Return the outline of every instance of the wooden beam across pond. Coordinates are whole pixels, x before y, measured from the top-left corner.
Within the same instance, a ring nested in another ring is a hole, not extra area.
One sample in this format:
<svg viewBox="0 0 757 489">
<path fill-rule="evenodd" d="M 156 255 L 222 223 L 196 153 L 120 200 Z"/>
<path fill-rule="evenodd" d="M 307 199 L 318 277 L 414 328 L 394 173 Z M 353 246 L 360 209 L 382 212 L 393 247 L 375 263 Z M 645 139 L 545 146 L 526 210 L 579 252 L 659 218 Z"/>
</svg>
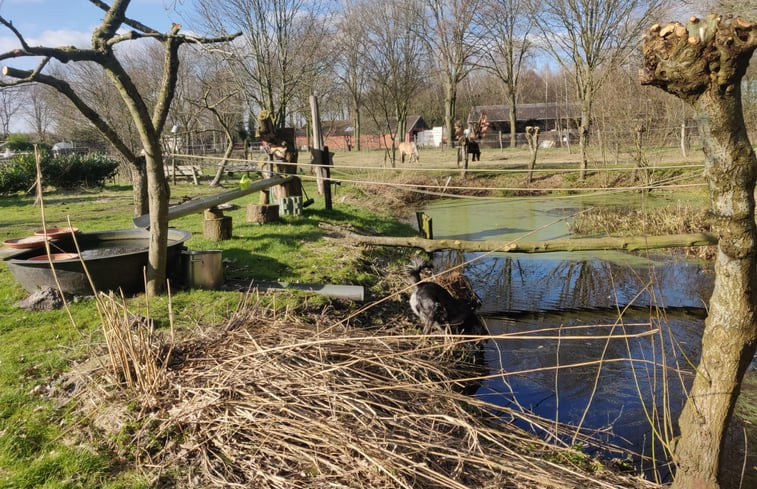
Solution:
<svg viewBox="0 0 757 489">
<path fill-rule="evenodd" d="M 538 253 L 564 251 L 582 251 L 615 250 L 637 251 L 647 249 L 657 249 L 716 245 L 718 241 L 717 236 L 711 233 L 697 233 L 657 236 L 603 237 L 599 238 L 570 238 L 539 241 L 473 241 L 449 239 L 429 239 L 414 237 L 371 236 L 358 234 L 347 230 L 341 230 L 345 238 L 356 244 L 364 245 L 406 247 L 416 248 L 429 252 L 446 250 L 480 252 L 507 252 Z"/>
</svg>

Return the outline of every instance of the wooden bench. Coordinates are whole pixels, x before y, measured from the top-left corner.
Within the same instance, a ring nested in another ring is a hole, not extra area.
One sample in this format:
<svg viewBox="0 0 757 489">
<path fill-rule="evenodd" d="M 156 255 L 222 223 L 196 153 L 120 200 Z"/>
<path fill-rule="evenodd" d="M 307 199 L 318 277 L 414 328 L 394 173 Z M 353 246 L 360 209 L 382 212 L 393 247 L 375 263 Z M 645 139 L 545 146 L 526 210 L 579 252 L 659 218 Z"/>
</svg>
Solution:
<svg viewBox="0 0 757 489">
<path fill-rule="evenodd" d="M 175 165 L 175 176 L 174 173 L 174 165 L 166 165 L 164 169 L 166 176 L 171 179 L 176 178 L 191 179 L 195 185 L 198 185 L 198 178 L 202 173 L 200 167 L 191 165 Z"/>
<path fill-rule="evenodd" d="M 235 173 L 241 173 L 243 172 L 248 174 L 251 172 L 258 172 L 261 170 L 255 162 L 251 162 L 249 163 L 244 163 L 228 164 L 224 166 L 224 173 L 228 175 L 232 175 Z"/>
</svg>

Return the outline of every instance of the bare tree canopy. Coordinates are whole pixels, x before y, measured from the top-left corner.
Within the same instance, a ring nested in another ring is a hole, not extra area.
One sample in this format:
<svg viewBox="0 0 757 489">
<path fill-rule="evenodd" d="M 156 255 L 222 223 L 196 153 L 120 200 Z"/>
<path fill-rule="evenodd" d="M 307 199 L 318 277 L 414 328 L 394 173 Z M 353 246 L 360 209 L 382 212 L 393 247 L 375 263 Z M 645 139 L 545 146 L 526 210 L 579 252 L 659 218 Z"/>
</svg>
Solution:
<svg viewBox="0 0 757 489">
<path fill-rule="evenodd" d="M 485 58 L 484 68 L 492 72 L 504 85 L 505 97 L 510 109 L 510 146 L 515 148 L 516 142 L 517 103 L 518 99 L 520 74 L 526 57 L 533 49 L 533 44 L 530 40 L 534 17 L 531 12 L 532 6 L 528 0 L 484 0 L 480 16 L 480 21 L 486 34 L 485 39 L 481 43 Z"/>
<path fill-rule="evenodd" d="M 209 29 L 220 34 L 236 29 L 244 34 L 233 46 L 233 55 L 229 60 L 247 99 L 259 110 L 266 110 L 271 114 L 276 127 L 283 127 L 291 105 L 295 99 L 302 98 L 302 92 L 309 92 L 311 81 L 325 69 L 328 59 L 322 49 L 321 42 L 326 31 L 330 14 L 321 1 L 283 0 L 197 0 L 197 8 L 199 16 Z"/>
<path fill-rule="evenodd" d="M 535 22 L 541 34 L 543 46 L 562 67 L 567 72 L 571 73 L 577 97 L 581 104 L 581 121 L 579 129 L 579 139 L 582 155 L 580 167 L 582 180 L 588 166 L 587 146 L 591 120 L 593 98 L 604 77 L 611 73 L 610 68 L 618 65 L 638 45 L 641 33 L 646 25 L 658 17 L 667 4 L 668 0 L 542 0 L 534 10 Z"/>
<path fill-rule="evenodd" d="M 363 0 L 361 7 L 364 14 L 364 36 L 366 47 L 368 71 L 367 75 L 369 95 L 366 99 L 366 108 L 376 125 L 391 136 L 391 158 L 394 165 L 397 138 L 401 138 L 405 132 L 406 121 L 412 100 L 424 83 L 425 54 L 424 43 L 414 30 L 421 23 L 422 5 L 419 0 L 406 0 L 390 3 L 378 3 L 368 0 Z"/>
<path fill-rule="evenodd" d="M 482 0 L 426 0 L 425 21 L 421 28 L 420 33 L 427 44 L 429 53 L 442 84 L 444 95 L 444 126 L 451 142 L 454 122 L 455 123 L 458 86 L 475 66 L 475 59 L 481 57 L 486 48 L 481 46 L 481 35 L 475 22 L 477 18 L 476 14 L 481 8 Z"/>
</svg>

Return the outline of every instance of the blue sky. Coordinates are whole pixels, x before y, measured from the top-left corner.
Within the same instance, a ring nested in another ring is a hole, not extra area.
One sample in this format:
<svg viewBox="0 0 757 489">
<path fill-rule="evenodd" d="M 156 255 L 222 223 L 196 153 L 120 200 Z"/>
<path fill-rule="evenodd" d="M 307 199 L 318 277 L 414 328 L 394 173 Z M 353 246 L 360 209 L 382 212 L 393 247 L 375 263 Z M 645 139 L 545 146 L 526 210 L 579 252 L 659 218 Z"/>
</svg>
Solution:
<svg viewBox="0 0 757 489">
<path fill-rule="evenodd" d="M 103 12 L 87 0 L 0 0 L 0 15 L 11 21 L 31 45 L 42 45 L 51 46 L 74 45 L 80 47 L 89 46 L 93 29 L 102 21 Z M 175 0 L 132 0 L 126 15 L 164 33 L 169 29 L 172 22 L 183 24 L 181 16 L 172 10 Z M 0 52 L 5 52 L 19 46 L 17 39 L 7 28 L 1 27 L 0 32 Z"/>
</svg>

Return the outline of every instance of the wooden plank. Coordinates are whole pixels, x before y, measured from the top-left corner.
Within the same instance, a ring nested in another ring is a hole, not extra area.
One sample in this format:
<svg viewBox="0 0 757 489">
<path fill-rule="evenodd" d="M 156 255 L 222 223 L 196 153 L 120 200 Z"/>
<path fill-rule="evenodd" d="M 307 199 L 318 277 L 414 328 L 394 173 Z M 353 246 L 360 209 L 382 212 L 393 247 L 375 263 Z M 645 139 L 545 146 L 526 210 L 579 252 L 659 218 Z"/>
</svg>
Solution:
<svg viewBox="0 0 757 489">
<path fill-rule="evenodd" d="M 253 182 L 250 186 L 244 189 L 231 190 L 223 193 L 194 200 L 173 206 L 168 208 L 168 218 L 169 220 L 195 213 L 198 213 L 215 206 L 267 188 L 287 182 L 296 177 L 292 176 L 284 177 L 276 176 L 271 178 Z M 149 226 L 149 214 L 144 214 L 133 219 L 135 226 L 145 228 Z"/>
</svg>

